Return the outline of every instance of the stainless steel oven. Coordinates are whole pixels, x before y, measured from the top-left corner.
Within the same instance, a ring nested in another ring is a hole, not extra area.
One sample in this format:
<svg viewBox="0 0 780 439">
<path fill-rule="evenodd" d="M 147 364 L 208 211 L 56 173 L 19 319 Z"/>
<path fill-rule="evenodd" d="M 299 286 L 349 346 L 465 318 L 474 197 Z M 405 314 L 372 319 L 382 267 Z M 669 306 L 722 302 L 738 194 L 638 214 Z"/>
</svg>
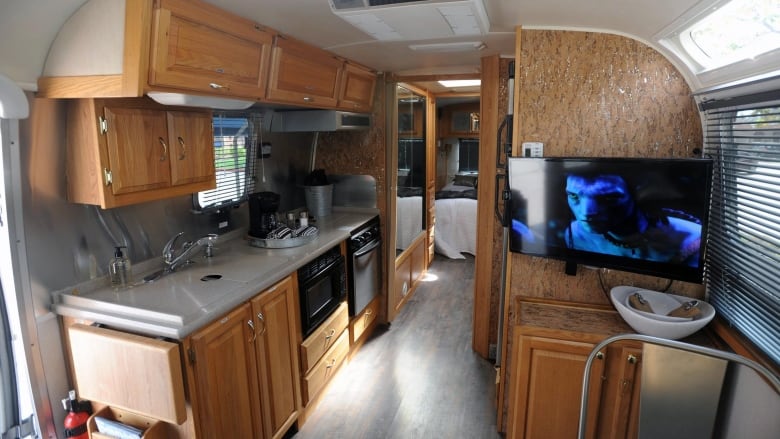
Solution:
<svg viewBox="0 0 780 439">
<path fill-rule="evenodd" d="M 347 260 L 349 267 L 350 279 L 348 303 L 350 317 L 357 315 L 378 295 L 381 290 L 381 233 L 378 215 L 358 229 L 352 232 L 348 245 L 348 256 Z"/>
<path fill-rule="evenodd" d="M 299 286 L 302 330 L 305 337 L 312 333 L 339 305 L 346 297 L 347 291 L 345 262 L 340 250 L 340 246 L 335 246 L 299 269 L 297 273 Z"/>
</svg>

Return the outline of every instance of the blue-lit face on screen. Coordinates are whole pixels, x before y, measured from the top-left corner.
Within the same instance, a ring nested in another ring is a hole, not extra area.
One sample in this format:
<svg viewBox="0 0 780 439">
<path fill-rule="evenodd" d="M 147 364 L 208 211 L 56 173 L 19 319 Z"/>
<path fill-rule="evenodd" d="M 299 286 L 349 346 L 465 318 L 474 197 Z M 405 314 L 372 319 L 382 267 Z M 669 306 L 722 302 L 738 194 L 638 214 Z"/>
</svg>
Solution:
<svg viewBox="0 0 780 439">
<path fill-rule="evenodd" d="M 651 212 L 642 210 L 637 204 L 624 178 L 618 175 L 581 175 L 571 174 L 566 177 L 566 196 L 573 218 L 563 236 L 565 244 L 568 248 L 610 255 L 622 256 L 660 262 L 673 262 L 697 267 L 701 235 L 701 224 L 695 217 L 683 211 L 661 207 Z"/>
<path fill-rule="evenodd" d="M 566 191 L 568 204 L 575 219 L 584 230 L 590 233 L 605 233 L 613 228 L 618 227 L 630 217 L 634 210 L 634 203 L 627 186 L 622 177 L 615 175 L 601 175 L 593 177 L 587 177 L 575 175 L 568 175 L 566 183 Z"/>
</svg>

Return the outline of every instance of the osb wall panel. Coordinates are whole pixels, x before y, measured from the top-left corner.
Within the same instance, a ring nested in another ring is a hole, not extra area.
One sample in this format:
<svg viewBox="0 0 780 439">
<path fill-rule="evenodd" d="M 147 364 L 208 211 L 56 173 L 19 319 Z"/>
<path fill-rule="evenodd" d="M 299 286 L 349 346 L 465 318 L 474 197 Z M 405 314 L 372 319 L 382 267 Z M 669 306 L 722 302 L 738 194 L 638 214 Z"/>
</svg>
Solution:
<svg viewBox="0 0 780 439">
<path fill-rule="evenodd" d="M 316 155 L 315 168 L 324 168 L 327 174 L 339 175 L 346 174 L 370 175 L 376 179 L 377 205 L 380 212 L 380 220 L 382 225 L 383 241 L 387 243 L 386 190 L 386 148 L 385 144 L 386 122 L 385 112 L 386 104 L 385 81 L 381 75 L 377 81 L 372 112 L 373 121 L 370 129 L 363 131 L 345 131 L 321 133 L 318 142 Z M 383 271 L 384 280 L 388 274 Z"/>
<path fill-rule="evenodd" d="M 678 71 L 656 51 L 634 40 L 620 36 L 583 32 L 529 30 L 522 33 L 522 52 L 516 76 L 520 89 L 519 113 L 520 124 L 519 141 L 543 141 L 545 156 L 648 157 L 679 158 L 697 156 L 702 144 L 701 122 L 690 89 Z M 667 280 L 610 270 L 592 270 L 580 266 L 576 276 L 565 276 L 563 262 L 512 254 L 511 294 L 595 304 L 610 304 L 599 283 L 599 274 L 606 290 L 616 285 L 635 285 L 653 289 L 663 289 Z M 671 289 L 678 293 L 695 296 L 703 295 L 702 285 L 675 282 Z"/>
</svg>

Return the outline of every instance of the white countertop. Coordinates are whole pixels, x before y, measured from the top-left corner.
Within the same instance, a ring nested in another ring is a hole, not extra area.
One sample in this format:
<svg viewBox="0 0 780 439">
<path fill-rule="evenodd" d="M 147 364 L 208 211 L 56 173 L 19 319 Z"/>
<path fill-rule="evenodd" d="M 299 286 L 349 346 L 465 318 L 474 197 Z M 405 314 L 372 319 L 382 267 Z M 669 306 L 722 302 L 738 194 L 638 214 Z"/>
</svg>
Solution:
<svg viewBox="0 0 780 439">
<path fill-rule="evenodd" d="M 111 327 L 157 336 L 181 339 L 243 303 L 292 273 L 317 256 L 348 238 L 350 233 L 378 214 L 378 209 L 364 209 L 334 208 L 332 215 L 318 218 L 319 236 L 311 242 L 298 247 L 279 249 L 258 248 L 249 245 L 242 232 L 225 234 L 215 245 L 214 255 L 210 258 L 196 258 L 195 263 L 150 283 L 137 283 L 133 287 L 117 291 L 111 290 L 107 277 L 52 293 L 52 310 L 57 314 L 101 323 Z M 208 275 L 221 275 L 221 279 L 205 281 L 201 279 Z M 145 273 L 134 273 L 137 281 Z"/>
</svg>

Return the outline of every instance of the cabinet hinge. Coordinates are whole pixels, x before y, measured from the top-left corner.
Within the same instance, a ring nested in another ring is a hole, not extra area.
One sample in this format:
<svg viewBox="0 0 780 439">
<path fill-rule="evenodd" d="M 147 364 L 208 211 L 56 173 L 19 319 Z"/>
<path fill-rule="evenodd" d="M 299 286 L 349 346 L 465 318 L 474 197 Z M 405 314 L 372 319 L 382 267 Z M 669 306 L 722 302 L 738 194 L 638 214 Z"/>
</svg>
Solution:
<svg viewBox="0 0 780 439">
<path fill-rule="evenodd" d="M 106 134 L 108 130 L 108 123 L 107 121 L 103 116 L 99 117 L 99 125 L 100 133 L 102 134 Z"/>
<path fill-rule="evenodd" d="M 103 171 L 104 173 L 104 182 L 106 186 L 112 185 L 113 179 L 112 171 L 111 171 L 106 168 L 105 167 Z"/>
<path fill-rule="evenodd" d="M 194 365 L 196 361 L 196 358 L 194 350 L 192 348 L 188 348 L 187 353 L 190 364 Z"/>
</svg>

